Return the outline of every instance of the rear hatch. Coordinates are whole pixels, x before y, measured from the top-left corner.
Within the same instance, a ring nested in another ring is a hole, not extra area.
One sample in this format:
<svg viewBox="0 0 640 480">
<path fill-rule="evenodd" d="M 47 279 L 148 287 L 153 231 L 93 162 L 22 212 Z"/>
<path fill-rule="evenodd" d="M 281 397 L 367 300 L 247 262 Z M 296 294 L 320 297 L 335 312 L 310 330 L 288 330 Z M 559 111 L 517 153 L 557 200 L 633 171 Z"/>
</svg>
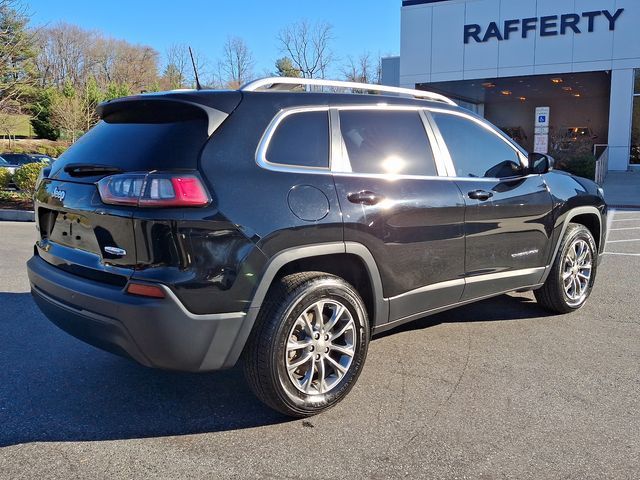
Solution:
<svg viewBox="0 0 640 480">
<path fill-rule="evenodd" d="M 122 99 L 102 105 L 99 110 L 101 121 L 80 139 L 56 161 L 48 177 L 39 184 L 35 196 L 36 221 L 39 232 L 36 253 L 49 263 L 79 276 L 116 285 L 125 285 L 137 263 L 134 229 L 134 216 L 142 207 L 135 205 L 105 203 L 98 188 L 98 182 L 104 183 L 114 176 L 138 175 L 143 178 L 151 172 L 197 174 L 200 152 L 210 135 L 239 103 L 240 95 L 236 92 L 204 93 L 200 94 L 163 94 Z M 131 184 L 116 182 L 117 189 Z"/>
</svg>

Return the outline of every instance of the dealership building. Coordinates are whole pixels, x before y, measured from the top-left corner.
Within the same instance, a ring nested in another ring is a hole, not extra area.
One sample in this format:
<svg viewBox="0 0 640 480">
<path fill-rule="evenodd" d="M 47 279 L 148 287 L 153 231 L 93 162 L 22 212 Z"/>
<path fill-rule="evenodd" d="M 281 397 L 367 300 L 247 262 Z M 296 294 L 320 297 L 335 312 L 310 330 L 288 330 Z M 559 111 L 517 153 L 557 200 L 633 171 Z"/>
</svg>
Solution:
<svg viewBox="0 0 640 480">
<path fill-rule="evenodd" d="M 619 171 L 640 168 L 640 0 L 405 0 L 402 7 L 400 57 L 383 58 L 383 83 L 444 93 L 461 105 L 483 116 L 506 131 L 528 150 L 544 152 L 558 144 L 558 139 L 583 138 L 592 143 L 597 155 L 606 154 L 609 171 Z"/>
</svg>

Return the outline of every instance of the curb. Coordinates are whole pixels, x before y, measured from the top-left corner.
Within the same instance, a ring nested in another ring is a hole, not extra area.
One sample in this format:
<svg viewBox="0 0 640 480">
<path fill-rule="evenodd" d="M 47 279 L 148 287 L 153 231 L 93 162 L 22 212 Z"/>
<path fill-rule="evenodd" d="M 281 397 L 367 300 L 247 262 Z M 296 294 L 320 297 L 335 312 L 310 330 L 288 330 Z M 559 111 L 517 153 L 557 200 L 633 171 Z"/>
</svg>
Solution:
<svg viewBox="0 0 640 480">
<path fill-rule="evenodd" d="M 18 210 L 4 210 L 0 209 L 0 221 L 11 221 L 34 222 L 35 220 L 35 215 L 34 211 Z"/>
</svg>

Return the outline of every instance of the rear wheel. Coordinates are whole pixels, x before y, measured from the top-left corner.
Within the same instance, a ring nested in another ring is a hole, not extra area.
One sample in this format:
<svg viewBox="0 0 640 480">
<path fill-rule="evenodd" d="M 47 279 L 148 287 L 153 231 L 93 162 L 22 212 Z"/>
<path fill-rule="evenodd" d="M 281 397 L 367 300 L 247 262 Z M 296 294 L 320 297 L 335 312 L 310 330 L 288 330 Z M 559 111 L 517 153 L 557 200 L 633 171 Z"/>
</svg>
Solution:
<svg viewBox="0 0 640 480">
<path fill-rule="evenodd" d="M 570 223 L 568 227 L 551 271 L 543 287 L 534 292 L 538 303 L 548 310 L 560 313 L 567 313 L 581 308 L 585 303 L 591 292 L 594 283 L 596 271 L 597 248 L 591 232 L 583 225 Z"/>
<path fill-rule="evenodd" d="M 341 278 L 318 272 L 306 272 L 286 276 L 276 282 L 271 288 L 256 321 L 256 325 L 246 348 L 244 362 L 245 375 L 252 390 L 267 405 L 287 415 L 301 417 L 317 414 L 333 406 L 346 396 L 358 378 L 366 357 L 369 338 L 369 328 L 367 314 L 361 298 L 355 289 Z"/>
</svg>

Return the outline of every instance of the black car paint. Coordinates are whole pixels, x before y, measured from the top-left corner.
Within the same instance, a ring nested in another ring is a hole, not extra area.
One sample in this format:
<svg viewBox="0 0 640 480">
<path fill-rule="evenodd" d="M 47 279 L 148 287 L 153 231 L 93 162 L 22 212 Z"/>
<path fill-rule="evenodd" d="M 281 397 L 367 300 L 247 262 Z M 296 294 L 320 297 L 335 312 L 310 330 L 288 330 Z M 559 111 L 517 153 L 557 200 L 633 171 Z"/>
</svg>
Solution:
<svg viewBox="0 0 640 480">
<path fill-rule="evenodd" d="M 65 154 L 56 163 L 50 177 L 41 183 L 35 197 L 40 236 L 35 253 L 49 264 L 90 281 L 123 286 L 130 280 L 166 285 L 191 315 L 247 312 L 247 318 L 253 318 L 267 287 L 263 284 L 274 276 L 275 259 L 322 255 L 324 245 L 332 245 L 331 252 L 340 252 L 345 243 L 363 246 L 368 255 L 355 253 L 367 266 L 371 283 L 380 286 L 382 298 L 376 298 L 373 323 L 377 328 L 468 300 L 539 283 L 528 278 L 505 289 L 496 284 L 465 285 L 464 277 L 531 267 L 545 268 L 551 263 L 567 214 L 578 206 L 597 206 L 606 225 L 606 207 L 594 183 L 557 172 L 493 181 L 469 179 L 455 181 L 445 177 L 405 179 L 395 182 L 373 177 L 265 170 L 256 165 L 256 150 L 266 128 L 278 112 L 288 107 L 356 105 L 371 105 L 371 96 L 305 93 L 164 93 L 158 101 L 201 103 L 229 114 L 203 146 L 197 165 L 213 200 L 207 207 L 194 209 L 146 209 L 102 204 L 94 184 L 100 177 L 74 179 L 64 172 Z M 293 188 L 310 187 L 323 193 L 329 210 L 321 220 L 305 221 L 287 204 Z M 348 201 L 349 194 L 366 190 L 382 194 L 384 204 L 365 205 Z M 103 115 L 126 111 L 128 101 L 141 105 L 154 101 L 145 96 L 116 101 L 101 108 Z M 429 102 L 384 96 L 386 105 L 430 106 Z M 494 196 L 484 201 L 469 198 L 468 191 L 490 190 Z M 110 245 L 124 248 L 127 254 L 118 258 L 105 253 L 104 247 Z M 526 250 L 537 250 L 536 254 L 515 260 L 511 254 Z M 422 287 L 444 283 L 435 295 L 422 291 Z M 55 187 L 68 193 L 63 202 L 51 196 Z M 50 236 L 51 227 L 57 223 L 56 235 L 68 232 L 64 239 Z M 251 327 L 245 325 L 236 342 L 246 338 Z M 148 362 L 169 369 L 163 362 Z M 437 103 L 439 109 L 455 108 Z"/>
</svg>

